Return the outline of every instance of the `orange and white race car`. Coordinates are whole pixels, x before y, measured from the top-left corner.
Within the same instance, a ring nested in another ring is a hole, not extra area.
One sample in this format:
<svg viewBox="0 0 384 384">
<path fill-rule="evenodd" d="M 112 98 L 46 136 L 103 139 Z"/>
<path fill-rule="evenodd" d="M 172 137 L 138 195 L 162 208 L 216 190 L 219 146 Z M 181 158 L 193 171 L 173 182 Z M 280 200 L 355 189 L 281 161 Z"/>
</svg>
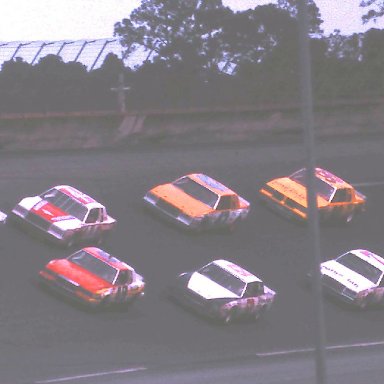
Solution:
<svg viewBox="0 0 384 384">
<path fill-rule="evenodd" d="M 106 236 L 114 227 L 116 223 L 115 219 L 108 215 L 105 207 L 91 197 L 71 186 L 65 185 L 60 185 L 52 188 L 37 196 L 27 197 L 23 198 L 13 209 L 8 218 L 42 235 L 60 245 L 70 247 L 77 243 L 85 242 L 89 245 L 92 243 L 100 244 Z"/>
<path fill-rule="evenodd" d="M 144 294 L 145 283 L 142 276 L 135 272 L 133 268 L 110 254 L 96 247 L 88 247 L 77 251 L 68 257 L 63 259 L 56 259 L 49 262 L 39 274 L 41 282 L 50 287 L 55 289 L 60 293 L 64 294 L 91 307 L 96 307 L 102 305 L 120 304 L 129 303 Z"/>
<path fill-rule="evenodd" d="M 146 205 L 161 213 L 166 217 L 186 228 L 194 230 L 201 230 L 226 227 L 231 229 L 240 221 L 246 218 L 250 210 L 250 203 L 233 191 L 219 182 L 208 176 L 200 173 L 193 173 L 182 177 L 170 183 L 159 185 L 148 191 L 144 197 L 144 201 Z"/>
<path fill-rule="evenodd" d="M 317 196 L 317 204 L 319 212 L 319 219 L 323 222 L 329 221 L 343 223 L 347 223 L 351 222 L 355 215 L 361 212 L 365 209 L 366 197 L 358 191 L 350 184 L 328 171 L 321 168 L 315 168 L 315 189 Z M 302 168 L 289 176 L 274 179 L 265 183 L 259 191 L 259 194 L 263 202 L 273 209 L 290 218 L 294 218 L 304 221 L 307 219 L 307 180 L 306 169 Z"/>
</svg>

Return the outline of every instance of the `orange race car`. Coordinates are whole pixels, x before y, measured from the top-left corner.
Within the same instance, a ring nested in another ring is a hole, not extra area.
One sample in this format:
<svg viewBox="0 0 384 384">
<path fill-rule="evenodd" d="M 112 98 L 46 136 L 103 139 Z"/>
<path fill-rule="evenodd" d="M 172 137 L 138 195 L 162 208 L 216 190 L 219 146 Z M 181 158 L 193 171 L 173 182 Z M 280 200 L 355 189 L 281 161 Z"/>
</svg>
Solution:
<svg viewBox="0 0 384 384">
<path fill-rule="evenodd" d="M 365 209 L 366 197 L 351 185 L 328 171 L 320 168 L 315 168 L 315 188 L 317 195 L 317 202 L 319 213 L 319 220 L 323 222 L 329 221 L 343 223 L 347 223 L 351 222 L 355 215 L 361 212 Z M 287 177 L 278 178 L 267 182 L 259 191 L 260 196 L 263 202 L 273 209 L 290 218 L 295 218 L 305 222 L 307 218 L 307 182 L 306 169 L 304 168 L 299 170 Z"/>
<path fill-rule="evenodd" d="M 194 173 L 181 177 L 173 182 L 156 186 L 146 193 L 144 197 L 144 202 L 155 211 L 159 212 L 172 221 L 186 228 L 194 230 L 203 230 L 213 228 L 221 228 L 226 227 L 231 229 L 240 221 L 246 218 L 250 209 L 250 203 L 233 191 L 219 182 L 206 175 L 199 173 Z"/>
<path fill-rule="evenodd" d="M 145 283 L 142 276 L 135 272 L 133 268 L 106 252 L 96 247 L 86 247 L 63 259 L 56 259 L 49 262 L 39 274 L 41 282 L 49 287 L 56 289 L 57 291 L 92 307 L 97 307 L 103 305 L 120 304 L 129 303 L 144 294 Z"/>
</svg>

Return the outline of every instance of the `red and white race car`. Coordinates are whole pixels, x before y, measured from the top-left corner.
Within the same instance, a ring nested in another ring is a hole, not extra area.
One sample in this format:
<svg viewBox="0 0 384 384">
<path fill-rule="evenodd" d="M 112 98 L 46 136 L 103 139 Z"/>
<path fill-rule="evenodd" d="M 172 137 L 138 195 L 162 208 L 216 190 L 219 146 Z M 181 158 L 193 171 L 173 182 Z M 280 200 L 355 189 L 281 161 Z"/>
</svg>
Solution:
<svg viewBox="0 0 384 384">
<path fill-rule="evenodd" d="M 130 303 L 144 294 L 145 283 L 142 276 L 137 273 L 132 267 L 106 252 L 96 247 L 87 247 L 76 252 L 64 259 L 56 259 L 49 262 L 39 274 L 41 282 L 57 291 L 91 307 L 105 306 L 115 304 L 121 304 Z"/>
<path fill-rule="evenodd" d="M 89 196 L 81 192 L 75 188 L 67 185 L 58 185 L 37 196 L 23 198 L 13 209 L 9 216 L 10 220 L 24 225 L 29 229 L 35 229 L 41 234 L 61 245 L 70 247 L 77 243 L 83 242 L 100 244 L 104 239 L 107 234 L 116 225 L 116 220 L 107 214 L 106 208 L 101 204 Z"/>
</svg>

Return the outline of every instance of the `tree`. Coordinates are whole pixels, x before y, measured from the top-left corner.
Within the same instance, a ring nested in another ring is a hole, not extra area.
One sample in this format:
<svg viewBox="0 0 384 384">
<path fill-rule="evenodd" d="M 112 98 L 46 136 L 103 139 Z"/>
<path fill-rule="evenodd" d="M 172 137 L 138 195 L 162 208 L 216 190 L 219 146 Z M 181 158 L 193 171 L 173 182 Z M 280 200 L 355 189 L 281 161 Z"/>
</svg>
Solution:
<svg viewBox="0 0 384 384">
<path fill-rule="evenodd" d="M 367 8 L 368 12 L 364 15 L 362 17 L 363 23 L 367 23 L 372 20 L 375 21 L 384 15 L 384 0 L 361 0 L 360 3 L 360 7 Z"/>
<path fill-rule="evenodd" d="M 131 13 L 130 19 L 124 19 L 120 22 L 115 24 L 115 36 L 119 36 L 120 42 L 125 49 L 125 55 L 129 55 L 141 46 L 148 50 L 152 55 L 152 60 L 156 61 L 163 60 L 169 65 L 175 62 L 183 62 L 196 68 L 215 69 L 222 60 L 220 45 L 221 26 L 222 20 L 231 15 L 230 9 L 223 6 L 221 0 L 175 0 L 171 1 L 157 0 L 143 0 L 141 6 Z"/>
<path fill-rule="evenodd" d="M 319 9 L 313 0 L 308 0 L 309 28 L 310 33 L 317 34 L 323 33 L 320 27 L 323 22 L 321 18 Z M 277 0 L 277 5 L 282 9 L 288 11 L 291 16 L 297 19 L 298 15 L 298 0 Z"/>
</svg>

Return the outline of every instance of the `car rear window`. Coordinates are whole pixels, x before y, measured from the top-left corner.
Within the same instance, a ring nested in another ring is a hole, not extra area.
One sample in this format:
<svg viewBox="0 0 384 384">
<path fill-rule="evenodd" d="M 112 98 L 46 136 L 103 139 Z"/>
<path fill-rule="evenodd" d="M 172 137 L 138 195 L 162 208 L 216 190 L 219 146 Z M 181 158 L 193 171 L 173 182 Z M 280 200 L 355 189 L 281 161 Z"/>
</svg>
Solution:
<svg viewBox="0 0 384 384">
<path fill-rule="evenodd" d="M 87 213 L 87 208 L 66 194 L 57 189 L 53 188 L 39 196 L 43 199 L 64 211 L 70 215 L 82 221 Z"/>
<path fill-rule="evenodd" d="M 372 283 L 377 284 L 382 275 L 382 271 L 371 264 L 352 253 L 349 252 L 343 255 L 342 255 L 337 258 L 337 262 L 342 265 L 364 277 L 372 282 Z"/>
<path fill-rule="evenodd" d="M 82 267 L 93 274 L 112 284 L 115 280 L 118 271 L 115 268 L 85 251 L 81 250 L 68 257 L 71 262 Z"/>
<path fill-rule="evenodd" d="M 219 196 L 207 188 L 196 182 L 188 177 L 182 177 L 174 182 L 173 185 L 180 189 L 185 193 L 194 198 L 202 202 L 212 208 L 214 208 Z"/>
</svg>

